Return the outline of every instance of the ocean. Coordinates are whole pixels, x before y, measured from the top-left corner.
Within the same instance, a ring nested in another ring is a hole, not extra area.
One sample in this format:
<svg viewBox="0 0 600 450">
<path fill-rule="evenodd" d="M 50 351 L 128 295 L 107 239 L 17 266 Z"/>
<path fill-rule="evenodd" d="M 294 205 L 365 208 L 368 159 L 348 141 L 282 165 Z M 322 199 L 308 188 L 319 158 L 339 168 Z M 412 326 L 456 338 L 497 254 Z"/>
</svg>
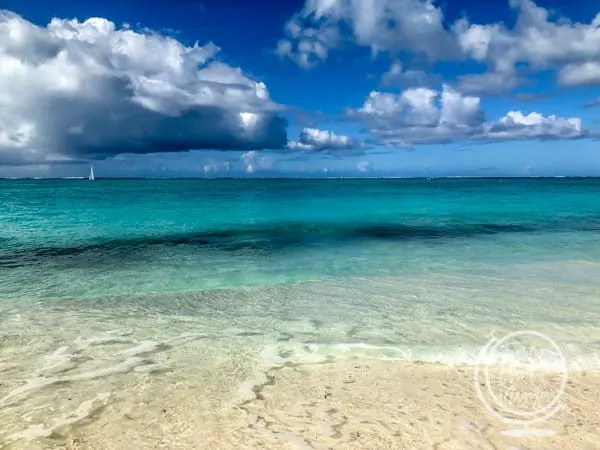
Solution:
<svg viewBox="0 0 600 450">
<path fill-rule="evenodd" d="M 213 401 L 243 399 L 257 374 L 280 364 L 299 365 L 361 359 L 428 362 L 446 365 L 473 365 L 490 336 L 529 329 L 551 337 L 565 354 L 570 370 L 599 369 L 600 329 L 600 179 L 503 179 L 177 180 L 0 180 L 0 374 L 0 443 L 40 437 L 32 423 L 45 424 L 53 430 L 90 418 L 98 401 L 125 402 L 131 389 L 150 377 L 156 389 L 170 390 L 162 381 L 169 374 L 184 383 L 201 378 Z M 45 406 L 53 395 L 64 399 L 50 411 Z M 80 415 L 68 415 L 68 405 L 78 403 Z"/>
</svg>

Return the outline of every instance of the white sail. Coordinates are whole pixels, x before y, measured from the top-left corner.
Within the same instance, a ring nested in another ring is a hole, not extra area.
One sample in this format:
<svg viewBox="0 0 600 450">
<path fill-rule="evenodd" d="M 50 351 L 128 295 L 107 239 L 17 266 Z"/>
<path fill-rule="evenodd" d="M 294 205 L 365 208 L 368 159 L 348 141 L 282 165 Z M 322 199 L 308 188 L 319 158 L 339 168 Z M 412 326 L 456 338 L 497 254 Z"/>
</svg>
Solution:
<svg viewBox="0 0 600 450">
<path fill-rule="evenodd" d="M 89 181 L 91 181 L 95 180 L 93 168 L 93 166 L 91 166 L 90 169 L 89 178 L 88 176 Z"/>
</svg>

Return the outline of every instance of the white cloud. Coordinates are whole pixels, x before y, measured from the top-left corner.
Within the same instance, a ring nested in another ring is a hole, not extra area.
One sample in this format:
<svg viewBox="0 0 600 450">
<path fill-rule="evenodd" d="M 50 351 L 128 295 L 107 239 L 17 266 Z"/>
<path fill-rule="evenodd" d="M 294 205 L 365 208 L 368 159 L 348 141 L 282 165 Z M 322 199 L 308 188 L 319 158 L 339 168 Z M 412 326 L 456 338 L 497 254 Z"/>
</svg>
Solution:
<svg viewBox="0 0 600 450">
<path fill-rule="evenodd" d="M 525 115 L 519 111 L 513 111 L 496 121 L 486 121 L 480 102 L 478 97 L 464 95 L 444 85 L 441 92 L 422 88 L 406 90 L 400 94 L 373 92 L 369 95 L 361 108 L 349 112 L 350 117 L 360 120 L 373 135 L 378 143 L 383 145 L 411 147 L 418 144 L 430 144 L 460 141 L 500 141 L 534 139 L 539 140 L 562 139 L 575 139 L 589 137 L 592 133 L 583 127 L 580 118 L 561 118 L 554 115 L 546 116 L 535 112 Z"/>
<path fill-rule="evenodd" d="M 510 111 L 508 114 L 496 122 L 489 125 L 486 130 L 485 137 L 492 140 L 519 139 L 574 139 L 585 137 L 586 133 L 582 126 L 581 118 L 561 118 L 554 115 L 546 116 L 535 112 L 525 115 L 520 111 Z"/>
<path fill-rule="evenodd" d="M 274 169 L 277 164 L 277 159 L 272 155 L 266 155 L 262 153 L 255 150 L 244 152 L 241 156 L 244 166 L 245 173 L 252 174 L 259 171 L 268 171 Z"/>
<path fill-rule="evenodd" d="M 397 86 L 402 87 L 425 86 L 435 84 L 438 82 L 438 77 L 427 73 L 422 70 L 409 69 L 405 68 L 402 62 L 397 61 L 392 63 L 389 70 L 382 75 L 381 79 L 381 83 L 383 86 L 390 87 Z"/>
<path fill-rule="evenodd" d="M 376 123 L 378 127 L 389 128 L 396 126 L 409 127 L 413 126 L 424 127 L 434 126 L 439 120 L 439 111 L 436 104 L 438 92 L 432 89 L 424 88 L 410 88 L 399 94 L 386 93 L 377 91 L 371 92 L 360 109 L 350 112 L 351 116 L 361 117 L 369 122 Z"/>
<path fill-rule="evenodd" d="M 364 173 L 372 171 L 372 166 L 370 162 L 368 161 L 363 160 L 358 162 L 356 167 L 359 172 Z"/>
<path fill-rule="evenodd" d="M 445 30 L 443 24 L 443 12 L 429 0 L 306 0 L 303 9 L 292 18 L 285 27 L 286 38 L 278 42 L 277 51 L 280 55 L 289 57 L 303 67 L 310 67 L 327 59 L 330 51 L 335 49 L 345 41 L 350 41 L 360 46 L 368 48 L 375 54 L 379 52 L 397 53 L 404 50 L 421 53 L 433 58 L 451 58 L 457 56 L 458 48 L 450 33 Z"/>
<path fill-rule="evenodd" d="M 230 160 L 209 159 L 203 164 L 202 169 L 205 174 L 209 175 L 224 176 L 228 175 L 232 168 L 232 164 Z"/>
<path fill-rule="evenodd" d="M 257 152 L 253 150 L 244 153 L 241 155 L 241 159 L 242 159 L 245 165 L 245 170 L 249 173 L 253 173 L 255 170 L 255 161 L 257 156 Z"/>
<path fill-rule="evenodd" d="M 441 95 L 441 106 L 440 123 L 445 125 L 456 126 L 476 126 L 480 124 L 484 121 L 484 114 L 478 97 L 470 96 L 466 96 L 449 88 L 450 87 L 444 86 Z"/>
<path fill-rule="evenodd" d="M 558 74 L 558 80 L 560 84 L 567 86 L 598 85 L 600 85 L 600 60 L 598 61 L 592 61 L 567 65 L 560 70 Z"/>
<path fill-rule="evenodd" d="M 288 147 L 290 150 L 305 151 L 312 151 L 314 150 L 312 146 L 308 144 L 305 144 L 299 141 L 288 141 Z"/>
<path fill-rule="evenodd" d="M 280 57 L 289 58 L 301 67 L 306 68 L 312 67 L 318 63 L 327 59 L 329 51 L 339 45 L 340 41 L 339 30 L 334 25 L 323 24 L 318 27 L 309 27 L 303 28 L 297 22 L 301 20 L 297 18 L 288 23 L 286 27 L 286 33 L 287 39 L 281 39 L 277 45 L 276 52 Z"/>
<path fill-rule="evenodd" d="M 458 77 L 458 87 L 461 92 L 474 95 L 495 94 L 508 91 L 523 83 L 526 73 L 544 70 L 556 70 L 558 82 L 565 85 L 600 85 L 600 12 L 588 23 L 579 23 L 557 15 L 529 0 L 508 0 L 506 5 L 516 11 L 518 16 L 514 26 L 508 27 L 503 23 L 476 24 L 463 17 L 452 24 L 445 23 L 443 11 L 430 0 L 305 0 L 304 8 L 290 20 L 285 29 L 286 38 L 279 42 L 278 53 L 292 59 L 304 67 L 310 67 L 327 59 L 332 50 L 348 47 L 348 43 L 371 49 L 372 53 L 385 52 L 393 55 L 405 52 L 426 56 L 433 61 L 443 60 L 470 59 L 484 64 L 488 70 L 482 74 L 465 74 Z M 382 78 L 383 86 L 399 85 L 405 87 L 430 84 L 431 75 L 395 62 Z"/>
<path fill-rule="evenodd" d="M 498 70 L 486 72 L 482 74 L 468 74 L 459 76 L 457 86 L 460 91 L 466 94 L 477 95 L 492 95 L 504 93 L 513 89 L 522 83 L 523 79 L 516 72 L 513 68 L 503 71 Z"/>
<path fill-rule="evenodd" d="M 516 67 L 519 63 L 525 64 L 532 71 L 551 69 L 559 70 L 558 81 L 569 85 L 599 83 L 598 64 L 600 57 L 600 13 L 589 23 L 577 23 L 560 16 L 552 21 L 550 11 L 537 5 L 531 0 L 510 0 L 509 5 L 518 11 L 518 20 L 513 28 L 508 28 L 502 24 L 470 24 L 467 19 L 459 20 L 452 28 L 465 55 L 488 66 L 489 72 L 481 76 L 471 76 L 465 79 L 462 88 L 471 92 L 499 91 L 504 83 L 504 90 L 512 89 L 518 82 Z"/>
<path fill-rule="evenodd" d="M 277 115 L 282 108 L 270 100 L 267 86 L 244 75 L 241 70 L 214 60 L 219 48 L 211 43 L 186 47 L 173 38 L 149 32 L 137 32 L 127 28 L 117 29 L 112 22 L 99 18 L 92 18 L 85 21 L 54 19 L 45 27 L 39 27 L 10 12 L 0 10 L 0 164 L 36 163 L 69 159 L 100 158 L 124 152 L 141 153 L 203 149 L 283 148 L 286 144 L 285 121 Z"/>
<path fill-rule="evenodd" d="M 293 150 L 310 151 L 342 150 L 349 149 L 359 146 L 354 140 L 347 136 L 334 133 L 333 131 L 321 130 L 313 128 L 304 128 L 301 132 L 298 141 L 290 141 L 287 147 Z"/>
</svg>

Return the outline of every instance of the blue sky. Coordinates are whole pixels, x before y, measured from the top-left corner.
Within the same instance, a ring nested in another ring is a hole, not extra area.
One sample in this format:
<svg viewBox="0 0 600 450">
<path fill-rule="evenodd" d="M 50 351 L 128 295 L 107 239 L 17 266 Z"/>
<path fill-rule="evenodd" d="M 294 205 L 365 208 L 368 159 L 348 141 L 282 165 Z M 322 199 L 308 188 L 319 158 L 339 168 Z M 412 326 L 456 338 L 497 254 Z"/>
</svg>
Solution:
<svg viewBox="0 0 600 450">
<path fill-rule="evenodd" d="M 31 0 L 3 0 L 0 21 L 0 176 L 83 176 L 92 162 L 99 176 L 393 176 L 600 175 L 598 148 L 600 59 L 600 6 L 588 1 L 498 0 L 488 2 L 409 0 L 202 1 L 38 2 Z"/>
</svg>

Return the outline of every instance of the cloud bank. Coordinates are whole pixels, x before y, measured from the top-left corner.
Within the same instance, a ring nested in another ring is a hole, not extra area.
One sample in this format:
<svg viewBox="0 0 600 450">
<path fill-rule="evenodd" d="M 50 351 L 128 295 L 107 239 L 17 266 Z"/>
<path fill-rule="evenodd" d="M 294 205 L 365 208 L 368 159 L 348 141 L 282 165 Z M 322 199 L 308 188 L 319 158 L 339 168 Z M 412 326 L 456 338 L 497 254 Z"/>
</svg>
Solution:
<svg viewBox="0 0 600 450">
<path fill-rule="evenodd" d="M 561 118 L 554 115 L 547 116 L 534 112 L 525 115 L 520 111 L 511 111 L 496 121 L 486 121 L 479 97 L 463 95 L 444 84 L 441 92 L 427 88 L 412 88 L 396 94 L 373 91 L 366 99 L 362 107 L 347 112 L 350 117 L 363 123 L 369 132 L 373 134 L 380 145 L 411 147 L 418 144 L 436 144 L 460 141 L 473 141 L 486 142 L 533 139 L 539 140 L 578 139 L 592 136 L 590 132 L 583 127 L 580 118 Z"/>
<path fill-rule="evenodd" d="M 507 28 L 503 23 L 485 24 L 472 24 L 466 19 L 461 19 L 454 25 L 453 30 L 463 53 L 474 60 L 486 64 L 489 72 L 479 76 L 473 75 L 463 78 L 460 86 L 463 90 L 472 92 L 505 91 L 519 84 L 517 64 L 525 64 L 529 71 L 556 70 L 558 82 L 566 86 L 600 84 L 600 14 L 596 15 L 590 23 L 577 23 L 563 17 L 552 17 L 550 11 L 537 5 L 531 0 L 509 0 L 509 6 L 518 12 L 518 18 L 513 28 Z"/>
<path fill-rule="evenodd" d="M 119 29 L 109 20 L 94 18 L 85 21 L 54 19 L 45 27 L 39 27 L 8 11 L 0 11 L 0 164 L 22 164 L 107 158 L 120 153 L 145 153 L 179 151 L 194 149 L 241 149 L 286 148 L 286 122 L 280 115 L 282 108 L 271 100 L 266 86 L 244 74 L 241 69 L 232 67 L 214 59 L 220 49 L 212 43 L 187 47 L 173 38 L 155 33 L 135 31 L 126 27 Z"/>
<path fill-rule="evenodd" d="M 425 56 L 429 61 L 470 60 L 485 65 L 488 69 L 482 74 L 471 74 L 460 76 L 456 87 L 464 93 L 481 95 L 505 92 L 519 86 L 526 78 L 516 69 L 521 65 L 528 72 L 547 70 L 556 71 L 558 82 L 563 85 L 600 85 L 600 13 L 588 23 L 578 23 L 554 14 L 530 0 L 507 0 L 506 5 L 517 13 L 517 20 L 514 26 L 509 28 L 502 22 L 485 24 L 471 23 L 467 16 L 451 22 L 445 18 L 442 9 L 431 0 L 305 0 L 304 8 L 291 18 L 284 29 L 284 38 L 277 43 L 277 54 L 292 60 L 302 67 L 309 68 L 326 60 L 332 51 L 356 46 L 370 49 L 373 54 L 381 52 L 396 55 L 407 52 L 417 56 Z M 401 67 L 396 61 L 382 80 L 384 85 L 396 79 L 405 82 L 417 77 L 424 80 L 425 74 L 410 67 Z"/>
</svg>

